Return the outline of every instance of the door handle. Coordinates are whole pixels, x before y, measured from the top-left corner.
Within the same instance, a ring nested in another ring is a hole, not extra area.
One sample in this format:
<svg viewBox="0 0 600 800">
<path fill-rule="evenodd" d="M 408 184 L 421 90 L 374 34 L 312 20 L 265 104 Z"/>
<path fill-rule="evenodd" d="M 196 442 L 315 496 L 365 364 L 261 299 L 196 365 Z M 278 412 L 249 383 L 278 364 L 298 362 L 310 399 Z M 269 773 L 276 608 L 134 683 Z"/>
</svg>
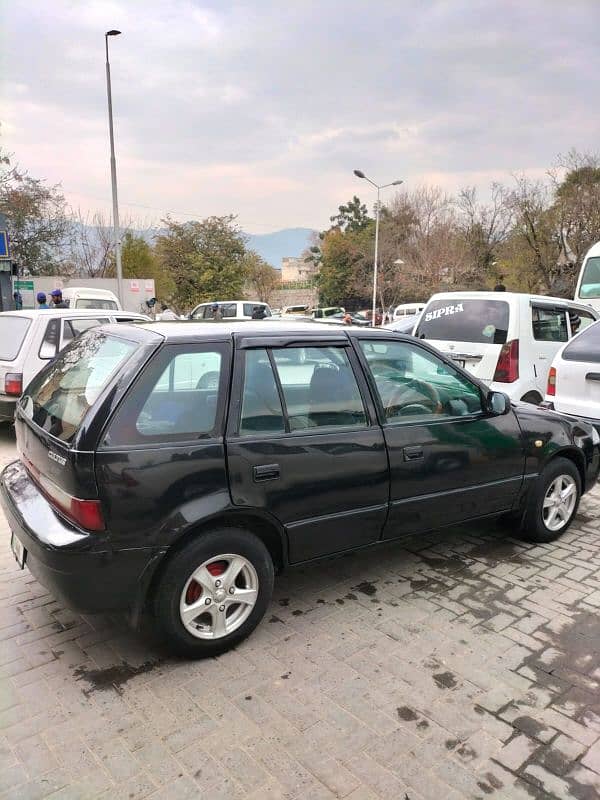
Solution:
<svg viewBox="0 0 600 800">
<path fill-rule="evenodd" d="M 600 373 L 595 373 L 591 372 L 586 374 L 585 379 L 591 381 L 600 381 Z"/>
<path fill-rule="evenodd" d="M 279 464 L 267 464 L 269 465 L 253 466 L 253 478 L 254 482 L 264 482 L 272 480 L 276 480 L 280 478 L 280 468 Z"/>
<path fill-rule="evenodd" d="M 422 446 L 412 446 L 403 448 L 403 458 L 405 462 L 410 461 L 422 460 L 424 458 L 424 454 Z"/>
</svg>

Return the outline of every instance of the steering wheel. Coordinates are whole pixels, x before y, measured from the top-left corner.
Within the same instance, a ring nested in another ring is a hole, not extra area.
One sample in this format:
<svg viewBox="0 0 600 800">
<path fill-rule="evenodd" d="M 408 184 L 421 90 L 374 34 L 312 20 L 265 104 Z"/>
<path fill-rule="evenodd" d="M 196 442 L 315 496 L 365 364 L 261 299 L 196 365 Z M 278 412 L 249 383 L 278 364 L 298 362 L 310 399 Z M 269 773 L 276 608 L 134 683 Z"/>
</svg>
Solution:
<svg viewBox="0 0 600 800">
<path fill-rule="evenodd" d="M 412 378 L 406 381 L 401 388 L 397 388 L 386 405 L 387 416 L 396 416 L 401 412 L 410 409 L 410 413 L 423 413 L 440 414 L 442 411 L 442 405 L 438 391 L 434 386 L 420 379 Z M 407 390 L 412 389 L 422 395 L 417 399 L 409 393 L 409 398 L 406 398 Z M 393 409 L 395 413 L 390 413 Z"/>
</svg>

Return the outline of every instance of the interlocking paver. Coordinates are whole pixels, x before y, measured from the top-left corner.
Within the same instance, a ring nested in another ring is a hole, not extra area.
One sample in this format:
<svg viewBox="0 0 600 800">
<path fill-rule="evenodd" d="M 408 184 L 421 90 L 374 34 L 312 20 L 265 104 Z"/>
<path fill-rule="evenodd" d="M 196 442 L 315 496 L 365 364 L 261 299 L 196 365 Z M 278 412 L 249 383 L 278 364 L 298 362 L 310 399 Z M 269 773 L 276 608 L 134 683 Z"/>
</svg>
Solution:
<svg viewBox="0 0 600 800">
<path fill-rule="evenodd" d="M 198 663 L 169 658 L 148 632 L 134 633 L 119 615 L 77 615 L 62 606 L 26 572 L 19 572 L 10 553 L 8 527 L 0 518 L 0 797 L 182 800 L 201 796 L 271 800 L 410 798 L 416 800 L 573 796 L 587 800 L 600 794 L 600 671 L 598 599 L 600 592 L 600 492 L 597 488 L 583 499 L 579 519 L 559 543 L 534 546 L 507 537 L 507 531 L 493 522 L 461 527 L 299 570 L 278 578 L 271 610 L 253 636 L 231 653 Z M 0 431 L 0 463 L 6 463 L 15 449 L 9 430 Z M 375 587 L 375 595 L 360 591 L 367 580 Z"/>
</svg>

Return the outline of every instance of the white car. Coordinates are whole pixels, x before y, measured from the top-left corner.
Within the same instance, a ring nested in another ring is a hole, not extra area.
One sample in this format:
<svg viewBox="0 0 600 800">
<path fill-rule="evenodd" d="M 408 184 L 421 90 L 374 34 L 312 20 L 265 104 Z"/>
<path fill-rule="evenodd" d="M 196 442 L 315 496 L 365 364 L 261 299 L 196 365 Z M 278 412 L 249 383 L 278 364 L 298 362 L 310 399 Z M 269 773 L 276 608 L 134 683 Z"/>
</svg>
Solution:
<svg viewBox="0 0 600 800">
<path fill-rule="evenodd" d="M 79 309 L 49 309 L 45 310 L 25 310 L 4 312 L 0 313 L 0 421 L 12 421 L 16 404 L 23 390 L 37 373 L 48 363 L 74 338 L 91 327 L 112 322 L 143 322 L 152 321 L 146 315 L 134 312 Z"/>
<path fill-rule="evenodd" d="M 432 296 L 420 316 L 414 330 L 414 335 L 431 343 L 464 368 L 488 385 L 491 390 L 505 392 L 512 400 L 539 404 L 544 397 L 550 365 L 557 352 L 575 333 L 598 319 L 598 312 L 588 306 L 565 299 L 518 293 L 481 291 L 440 293 Z"/>
<path fill-rule="evenodd" d="M 414 316 L 412 315 L 420 314 L 425 307 L 426 303 L 417 302 L 412 303 L 400 304 L 394 308 L 391 321 L 399 320 L 407 316 Z"/>
<path fill-rule="evenodd" d="M 600 321 L 586 328 L 561 348 L 554 358 L 549 372 L 544 407 L 552 409 L 566 415 L 582 418 L 592 423 L 600 433 Z"/>
<path fill-rule="evenodd" d="M 62 296 L 64 301 L 68 303 L 70 309 L 97 309 L 115 311 L 121 311 L 122 307 L 117 297 L 112 291 L 104 289 L 84 287 L 68 287 L 62 290 Z"/>
<path fill-rule="evenodd" d="M 247 320 L 256 318 L 255 314 L 257 310 L 265 316 L 260 318 L 271 317 L 271 310 L 268 304 L 260 301 L 232 300 L 234 301 L 217 301 L 199 304 L 193 310 L 189 316 L 190 319 L 199 320 L 215 320 L 215 306 L 218 306 L 220 313 L 222 319 L 231 320 Z"/>
</svg>

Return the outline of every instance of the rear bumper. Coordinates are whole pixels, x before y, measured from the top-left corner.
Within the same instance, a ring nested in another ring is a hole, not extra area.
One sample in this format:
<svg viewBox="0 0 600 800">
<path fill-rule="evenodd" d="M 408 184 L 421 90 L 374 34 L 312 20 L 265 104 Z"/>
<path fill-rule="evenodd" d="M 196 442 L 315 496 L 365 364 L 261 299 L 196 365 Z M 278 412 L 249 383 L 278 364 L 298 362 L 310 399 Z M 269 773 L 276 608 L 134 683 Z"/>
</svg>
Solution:
<svg viewBox="0 0 600 800">
<path fill-rule="evenodd" d="M 8 465 L 0 476 L 0 500 L 11 530 L 26 549 L 25 566 L 50 592 L 69 607 L 81 612 L 91 613 L 129 609 L 136 604 L 144 574 L 155 554 L 155 548 L 115 550 L 110 547 L 108 534 L 89 533 L 69 525 L 58 516 L 31 480 L 21 462 L 17 461 Z"/>
<path fill-rule="evenodd" d="M 9 398 L 5 396 L 0 396 L 0 422 L 12 422 L 14 419 L 15 411 L 18 398 Z"/>
</svg>

